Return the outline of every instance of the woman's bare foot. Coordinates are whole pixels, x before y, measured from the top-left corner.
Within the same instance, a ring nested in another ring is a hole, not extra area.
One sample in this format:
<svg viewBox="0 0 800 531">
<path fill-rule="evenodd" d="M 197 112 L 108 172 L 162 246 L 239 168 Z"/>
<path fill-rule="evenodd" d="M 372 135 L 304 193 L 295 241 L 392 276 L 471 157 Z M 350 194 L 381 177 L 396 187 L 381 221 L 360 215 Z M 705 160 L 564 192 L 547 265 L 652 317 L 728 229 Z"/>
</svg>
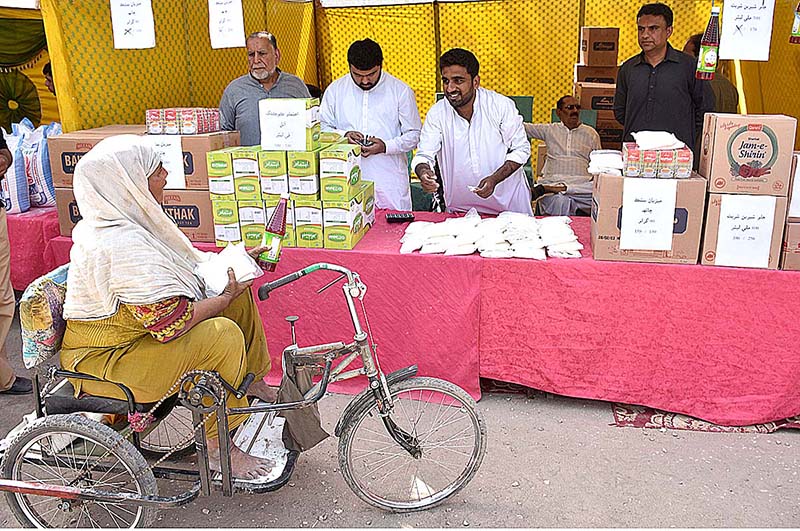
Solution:
<svg viewBox="0 0 800 531">
<path fill-rule="evenodd" d="M 267 476 L 275 465 L 273 460 L 256 457 L 246 453 L 240 449 L 231 441 L 229 444 L 230 449 L 231 465 L 232 474 L 234 478 L 250 480 L 265 476 Z M 220 461 L 219 438 L 208 438 L 208 449 L 209 465 L 210 469 L 216 472 L 221 472 Z"/>
<path fill-rule="evenodd" d="M 255 380 L 250 386 L 247 392 L 248 396 L 259 398 L 259 399 L 268 403 L 273 403 L 277 400 L 278 392 L 278 388 L 269 386 L 262 380 Z"/>
</svg>

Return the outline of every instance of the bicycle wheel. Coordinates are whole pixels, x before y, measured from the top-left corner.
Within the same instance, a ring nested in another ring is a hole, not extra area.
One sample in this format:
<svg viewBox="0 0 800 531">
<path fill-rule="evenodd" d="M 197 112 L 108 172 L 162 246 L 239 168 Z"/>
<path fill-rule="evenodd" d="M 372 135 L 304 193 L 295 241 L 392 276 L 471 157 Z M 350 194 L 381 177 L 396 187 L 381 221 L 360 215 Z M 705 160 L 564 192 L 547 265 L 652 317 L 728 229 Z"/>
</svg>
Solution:
<svg viewBox="0 0 800 531">
<path fill-rule="evenodd" d="M 192 422 L 192 414 L 189 409 L 178 405 L 173 408 L 168 415 L 157 424 L 155 428 L 140 439 L 140 448 L 146 456 L 159 458 L 176 446 L 180 446 L 170 457 L 174 459 L 182 458 L 195 452 L 194 430 Z"/>
<path fill-rule="evenodd" d="M 472 398 L 459 387 L 451 383 L 433 378 L 422 377 L 405 380 L 389 387 L 394 405 L 390 417 L 399 427 L 418 441 L 421 454 L 417 459 L 398 444 L 388 433 L 374 401 L 366 401 L 353 415 L 344 428 L 339 443 L 339 463 L 345 480 L 359 498 L 376 507 L 394 512 L 413 512 L 433 507 L 460 491 L 475 475 L 482 461 L 486 447 L 486 432 L 485 423 Z"/>
<path fill-rule="evenodd" d="M 114 493 L 128 493 L 140 495 L 158 495 L 158 490 L 155 479 L 145 460 L 129 441 L 107 426 L 79 415 L 50 415 L 30 425 L 11 443 L 0 464 L 4 478 L 60 486 L 70 486 Z M 82 528 L 114 527 L 119 528 L 147 527 L 155 522 L 157 510 L 152 507 L 94 501 L 70 500 L 40 495 L 6 492 L 7 502 L 18 521 L 23 527 Z"/>
</svg>

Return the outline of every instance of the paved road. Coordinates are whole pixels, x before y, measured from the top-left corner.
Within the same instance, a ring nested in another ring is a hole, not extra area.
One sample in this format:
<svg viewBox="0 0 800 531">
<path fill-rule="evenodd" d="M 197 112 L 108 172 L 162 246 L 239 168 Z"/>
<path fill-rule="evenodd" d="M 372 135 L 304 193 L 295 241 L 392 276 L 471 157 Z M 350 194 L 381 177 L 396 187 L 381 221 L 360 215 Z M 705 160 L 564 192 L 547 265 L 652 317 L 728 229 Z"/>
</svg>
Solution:
<svg viewBox="0 0 800 531">
<path fill-rule="evenodd" d="M 720 434 L 616 428 L 609 403 L 539 395 L 527 399 L 521 395 L 487 394 L 479 404 L 488 424 L 489 442 L 486 460 L 474 481 L 452 501 L 426 512 L 406 515 L 387 514 L 363 504 L 349 490 L 337 469 L 336 440 L 331 438 L 301 457 L 291 483 L 275 493 L 224 498 L 220 495 L 200 499 L 182 508 L 161 512 L 159 527 L 357 527 L 690 527 L 800 527 L 800 431 L 787 429 L 773 434 Z M 6 434 L 31 407 L 29 398 L 0 396 L 0 435 Z M 321 406 L 324 423 L 330 433 L 349 397 L 332 394 Z M 0 527 L 18 527 L 4 500 L 0 502 Z M 16 322 L 6 346 L 9 352 L 19 353 L 18 326 Z M 16 353 L 14 364 L 21 367 Z"/>
</svg>

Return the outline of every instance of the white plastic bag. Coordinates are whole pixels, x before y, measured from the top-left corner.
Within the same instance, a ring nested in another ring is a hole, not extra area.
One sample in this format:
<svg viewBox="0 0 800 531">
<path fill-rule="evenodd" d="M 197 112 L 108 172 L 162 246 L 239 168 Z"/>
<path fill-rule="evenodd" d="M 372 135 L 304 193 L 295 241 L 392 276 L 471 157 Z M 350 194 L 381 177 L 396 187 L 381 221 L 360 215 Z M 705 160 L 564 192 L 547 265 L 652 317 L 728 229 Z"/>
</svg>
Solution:
<svg viewBox="0 0 800 531">
<path fill-rule="evenodd" d="M 206 292 L 209 297 L 216 296 L 223 292 L 228 282 L 228 268 L 232 268 L 238 282 L 245 282 L 262 276 L 263 272 L 254 259 L 247 254 L 244 243 L 239 243 L 226 246 L 221 252 L 212 256 L 206 261 L 197 265 L 194 273 L 203 280 L 206 286 Z"/>
</svg>

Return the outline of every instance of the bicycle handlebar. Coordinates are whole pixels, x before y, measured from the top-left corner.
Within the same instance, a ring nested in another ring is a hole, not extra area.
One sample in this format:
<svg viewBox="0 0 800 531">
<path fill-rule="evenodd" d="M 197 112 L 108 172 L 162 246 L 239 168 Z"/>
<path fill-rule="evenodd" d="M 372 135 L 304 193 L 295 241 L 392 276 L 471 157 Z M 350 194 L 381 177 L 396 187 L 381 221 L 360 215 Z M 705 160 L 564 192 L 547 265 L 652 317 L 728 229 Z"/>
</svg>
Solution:
<svg viewBox="0 0 800 531">
<path fill-rule="evenodd" d="M 353 282 L 353 273 L 347 268 L 333 264 L 323 263 L 315 263 L 303 269 L 296 271 L 278 279 L 264 284 L 258 290 L 258 297 L 260 301 L 264 301 L 269 297 L 269 293 L 273 290 L 295 281 L 303 276 L 322 269 L 336 271 L 345 274 L 349 282 Z"/>
</svg>

